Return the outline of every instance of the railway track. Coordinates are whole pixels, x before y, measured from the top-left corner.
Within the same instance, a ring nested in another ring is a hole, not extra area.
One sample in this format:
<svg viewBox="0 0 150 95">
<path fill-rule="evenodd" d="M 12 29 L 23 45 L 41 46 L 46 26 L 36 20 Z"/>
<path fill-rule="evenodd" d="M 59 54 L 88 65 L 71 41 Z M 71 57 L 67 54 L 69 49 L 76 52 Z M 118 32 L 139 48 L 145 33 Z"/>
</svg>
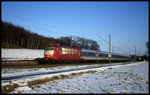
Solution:
<svg viewBox="0 0 150 95">
<path fill-rule="evenodd" d="M 31 68 L 36 67 L 39 63 L 39 61 L 35 60 L 9 60 L 5 61 L 1 61 L 1 68 Z"/>
<path fill-rule="evenodd" d="M 5 61 L 1 61 L 1 68 L 44 68 L 51 67 L 64 66 L 79 65 L 91 65 L 96 64 L 98 63 L 59 63 L 47 64 L 43 62 L 40 60 L 9 60 Z M 101 63 L 103 62 L 99 63 L 98 64 L 109 64 L 107 63 L 103 63 L 105 62 Z"/>
<path fill-rule="evenodd" d="M 57 63 L 49 64 L 43 63 L 39 61 L 35 60 L 8 60 L 6 61 L 1 61 L 1 65 L 2 63 L 1 67 L 4 68 L 45 68 L 49 67 L 64 66 L 68 66 L 71 65 L 69 66 L 74 65 L 85 65 L 98 64 L 96 63 Z"/>
<path fill-rule="evenodd" d="M 25 65 L 30 64 L 28 65 L 34 64 L 38 64 L 40 63 L 36 60 L 7 60 L 5 61 L 1 61 L 1 64 L 4 65 Z"/>
</svg>

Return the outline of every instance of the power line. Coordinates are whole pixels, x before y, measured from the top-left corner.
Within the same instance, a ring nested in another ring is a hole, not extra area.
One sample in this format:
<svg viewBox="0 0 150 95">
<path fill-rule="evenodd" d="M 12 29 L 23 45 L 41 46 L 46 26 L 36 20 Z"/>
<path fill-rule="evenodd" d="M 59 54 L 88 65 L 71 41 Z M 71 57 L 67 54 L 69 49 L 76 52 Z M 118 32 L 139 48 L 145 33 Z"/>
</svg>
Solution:
<svg viewBox="0 0 150 95">
<path fill-rule="evenodd" d="M 100 38 L 108 44 L 109 44 L 109 42 L 101 37 L 99 35 L 98 37 Z"/>
<path fill-rule="evenodd" d="M 18 17 L 18 16 L 10 15 L 11 14 L 5 13 L 5 12 L 2 12 L 4 15 L 16 18 L 24 21 L 28 21 L 37 24 L 37 25 L 41 25 L 41 26 L 48 26 L 49 27 L 49 26 L 51 27 L 50 25 L 47 25 L 47 24 L 42 24 L 36 21 L 34 21 L 30 19 L 26 19 L 26 18 Z M 68 33 L 60 33 L 60 32 L 52 31 L 52 30 L 43 29 L 43 28 L 35 27 L 35 26 L 27 25 L 33 28 L 39 29 L 49 33 L 55 33 L 55 34 L 59 34 L 59 35 L 67 35 L 72 37 L 72 34 L 68 34 Z M 102 40 L 103 42 L 107 43 L 107 45 L 109 45 L 109 41 L 108 41 L 103 38 L 101 36 L 97 35 L 97 36 L 94 35 L 89 33 L 84 33 L 85 34 L 81 33 L 81 34 L 83 34 L 83 35 L 88 35 L 88 36 L 98 37 L 99 39 L 101 39 L 100 41 Z M 63 30 L 71 31 L 67 29 L 63 29 Z M 104 44 L 101 41 L 100 44 Z M 114 51 L 114 46 L 113 46 L 113 51 Z M 121 48 L 120 51 L 123 51 Z M 77 31 L 75 31 L 75 33 L 77 33 Z M 116 46 L 115 48 L 117 48 Z M 72 32 L 74 32 L 72 31 Z M 117 50 L 119 50 L 117 49 Z M 57 27 L 58 28 L 58 27 Z M 62 29 L 62 28 L 61 29 Z M 78 32 L 79 33 L 79 32 Z M 98 41 L 99 42 L 99 41 Z"/>
<path fill-rule="evenodd" d="M 62 33 L 50 30 L 48 30 L 41 28 L 29 25 L 24 24 L 20 24 L 22 25 L 31 27 L 37 29 L 43 30 L 48 32 L 55 33 L 63 35 L 69 35 L 70 37 L 70 35 L 66 33 Z"/>
<path fill-rule="evenodd" d="M 24 21 L 28 21 L 42 26 L 48 26 L 50 25 L 44 24 L 42 24 L 36 21 L 35 21 L 28 19 L 16 16 L 12 15 L 11 15 L 7 13 L 2 12 L 3 14 L 8 16 L 16 18 Z M 70 34 L 66 33 L 62 33 L 58 32 L 45 29 L 41 28 L 38 27 L 38 28 L 34 26 L 30 26 L 33 28 L 36 28 L 47 32 L 50 33 L 48 32 L 53 33 L 55 33 L 60 35 L 64 35 L 73 36 Z M 102 41 L 108 44 L 109 44 L 109 42 L 101 37 L 100 36 L 96 36 L 97 37 L 101 39 L 102 40 L 104 40 Z M 85 35 L 87 35 L 91 37 L 91 36 L 95 37 L 95 36 L 95 35 L 87 33 L 82 34 Z M 28 26 L 29 26 L 29 25 L 28 24 Z M 52 26 L 50 26 L 50 27 L 51 27 Z M 65 28 L 65 30 L 66 30 L 66 29 Z M 69 31 L 70 31 L 70 30 L 69 29 Z"/>
<path fill-rule="evenodd" d="M 24 21 L 27 21 L 44 26 L 52 27 L 52 26 L 46 24 L 42 24 L 36 21 L 33 21 L 34 20 L 26 19 L 26 18 L 18 17 L 18 16 L 10 15 L 10 14 L 6 13 L 3 12 L 3 14 L 8 16 L 14 17 L 18 19 L 24 20 Z M 66 30 L 66 29 L 63 29 L 61 28 L 61 30 Z M 67 35 L 72 35 L 67 33 Z M 67 29 L 67 31 L 71 31 Z M 60 33 L 60 34 L 63 34 L 63 33 Z M 58 27 L 57 27 L 58 30 Z M 54 26 L 53 26 L 54 27 Z M 55 27 L 56 28 L 56 27 Z M 76 33 L 76 32 L 75 32 Z"/>
<path fill-rule="evenodd" d="M 37 24 L 37 23 L 44 26 L 48 26 L 46 24 L 42 24 L 38 22 L 34 21 L 33 20 L 20 17 L 12 15 L 11 15 L 7 13 L 2 12 L 3 14 L 9 16 L 17 18 L 25 21 L 29 21 L 33 23 Z"/>
<path fill-rule="evenodd" d="M 8 14 L 9 13 L 2 12 L 3 14 L 9 16 L 14 17 L 18 19 L 25 20 L 23 21 L 28 21 L 34 23 L 44 26 L 48 26 L 49 28 L 49 25 L 45 24 L 42 24 L 36 21 L 33 21 L 33 20 L 20 17 Z M 102 38 L 103 37 L 98 36 L 97 37 L 101 39 L 107 43 L 109 44 L 110 43 Z M 94 36 L 96 35 L 91 34 L 87 33 L 89 34 L 85 33 L 83 34 L 85 35 L 92 36 L 90 35 Z M 68 34 L 66 35 L 70 35 L 72 34 Z M 76 30 L 75 33 L 77 32 Z M 62 34 L 64 33 L 59 33 Z M 53 32 L 52 30 L 51 32 Z M 52 26 L 50 26 L 50 27 L 51 27 Z M 58 28 L 58 27 L 57 26 L 57 28 Z M 63 28 L 63 30 L 64 30 L 64 29 Z M 65 30 L 66 30 L 66 29 L 65 28 Z M 68 30 L 68 29 L 67 28 L 67 30 Z M 69 31 L 70 31 L 70 30 L 69 29 Z M 55 31 L 55 33 L 56 33 L 56 32 Z M 57 31 L 57 33 L 58 33 L 58 32 Z"/>
</svg>

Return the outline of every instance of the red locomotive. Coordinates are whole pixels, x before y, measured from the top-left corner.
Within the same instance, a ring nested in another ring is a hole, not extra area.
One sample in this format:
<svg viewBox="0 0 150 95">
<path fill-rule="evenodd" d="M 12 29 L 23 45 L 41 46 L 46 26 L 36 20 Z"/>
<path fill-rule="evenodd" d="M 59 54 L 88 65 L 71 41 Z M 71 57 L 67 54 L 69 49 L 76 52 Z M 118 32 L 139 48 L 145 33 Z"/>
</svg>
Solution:
<svg viewBox="0 0 150 95">
<path fill-rule="evenodd" d="M 59 62 L 63 63 L 69 61 L 80 61 L 81 59 L 81 54 L 80 49 L 76 48 L 69 47 L 65 46 L 60 46 L 57 44 L 50 44 L 50 47 L 49 45 L 46 49 L 45 47 L 44 56 L 44 60 L 49 63 L 59 63 Z"/>
</svg>

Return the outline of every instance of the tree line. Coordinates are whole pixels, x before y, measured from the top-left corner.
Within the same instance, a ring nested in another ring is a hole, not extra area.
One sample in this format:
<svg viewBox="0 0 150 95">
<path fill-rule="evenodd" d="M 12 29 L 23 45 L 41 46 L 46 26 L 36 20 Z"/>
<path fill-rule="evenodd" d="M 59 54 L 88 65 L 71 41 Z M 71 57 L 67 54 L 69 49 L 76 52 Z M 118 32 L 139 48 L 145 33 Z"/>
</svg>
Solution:
<svg viewBox="0 0 150 95">
<path fill-rule="evenodd" d="M 97 43 L 96 41 L 84 38 L 78 37 L 73 36 L 71 42 L 71 37 L 62 37 L 55 39 L 57 38 L 50 37 L 46 37 L 42 35 L 40 35 L 36 33 L 34 33 L 29 30 L 27 30 L 22 27 L 14 25 L 8 22 L 1 21 L 1 29 L 2 27 L 1 36 L 1 44 L 2 48 L 21 48 L 38 49 L 43 49 L 49 45 L 51 43 L 56 43 L 61 45 L 70 46 L 72 41 L 72 47 L 83 48 L 96 50 L 101 48 L 100 47 Z"/>
</svg>

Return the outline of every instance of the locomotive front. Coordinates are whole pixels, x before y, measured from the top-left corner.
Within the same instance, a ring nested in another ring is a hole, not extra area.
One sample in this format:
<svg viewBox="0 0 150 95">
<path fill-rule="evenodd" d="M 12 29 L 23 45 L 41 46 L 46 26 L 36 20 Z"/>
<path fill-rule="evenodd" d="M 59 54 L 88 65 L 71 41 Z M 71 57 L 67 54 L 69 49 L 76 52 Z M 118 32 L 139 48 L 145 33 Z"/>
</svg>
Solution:
<svg viewBox="0 0 150 95">
<path fill-rule="evenodd" d="M 48 58 L 52 58 L 54 53 L 54 47 L 49 47 L 45 48 L 44 54 L 45 58 L 45 60 L 48 60 Z"/>
<path fill-rule="evenodd" d="M 58 53 L 57 49 L 57 45 L 55 44 L 50 44 L 49 46 L 45 48 L 44 53 L 44 61 L 49 63 L 53 63 L 53 61 L 58 59 L 57 56 L 57 51 Z"/>
</svg>

